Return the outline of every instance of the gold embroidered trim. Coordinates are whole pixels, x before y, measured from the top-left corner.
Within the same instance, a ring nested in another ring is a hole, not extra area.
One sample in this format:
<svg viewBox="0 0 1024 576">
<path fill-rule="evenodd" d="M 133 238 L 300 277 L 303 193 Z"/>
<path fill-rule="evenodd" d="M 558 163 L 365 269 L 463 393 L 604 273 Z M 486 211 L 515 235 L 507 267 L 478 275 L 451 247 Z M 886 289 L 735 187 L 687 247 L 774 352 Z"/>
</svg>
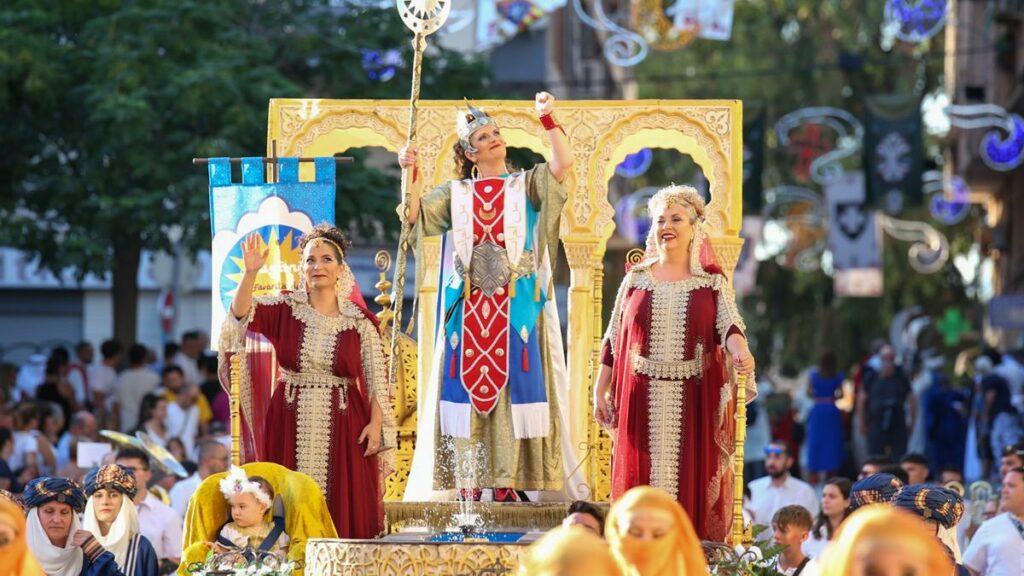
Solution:
<svg viewBox="0 0 1024 576">
<path fill-rule="evenodd" d="M 382 339 L 377 329 L 371 321 L 365 317 L 356 323 L 356 329 L 360 338 L 361 359 L 368 399 L 376 399 L 382 414 L 382 443 L 381 450 L 396 448 L 397 444 L 394 414 L 392 407 L 393 391 L 388 388 L 387 363 Z M 384 475 L 389 474 L 393 469 L 394 451 L 388 450 L 379 455 L 384 459 Z"/>
<path fill-rule="evenodd" d="M 298 397 L 296 418 L 297 422 L 296 460 L 299 471 L 308 474 L 326 491 L 328 482 L 328 468 L 332 431 L 323 424 L 333 422 L 332 413 L 334 409 L 343 410 L 347 405 L 346 389 L 339 390 L 338 406 L 332 406 L 333 387 L 311 387 L 296 395 L 294 389 L 289 390 L 289 403 L 296 404 L 294 396 Z M 361 310 L 348 300 L 340 304 L 341 314 L 335 317 L 324 316 L 307 303 L 294 299 L 289 303 L 294 317 L 304 324 L 299 353 L 299 380 L 304 384 L 303 377 L 307 374 L 333 374 L 337 338 L 340 332 L 356 328 L 356 317 L 362 317 Z"/>
<path fill-rule="evenodd" d="M 331 373 L 321 373 L 295 372 L 279 367 L 280 379 L 285 383 L 285 395 L 289 403 L 293 403 L 295 399 L 295 394 L 299 388 L 325 388 L 330 389 L 339 388 L 338 402 L 340 411 L 344 412 L 347 408 L 348 386 L 355 384 L 355 379 L 348 377 L 339 377 Z"/>
<path fill-rule="evenodd" d="M 623 279 L 618 289 L 613 308 L 612 314 L 603 339 L 609 346 L 612 353 L 614 354 L 616 349 L 617 339 L 621 316 L 623 312 L 624 299 L 629 289 L 633 282 L 633 272 L 631 269 Z"/>
<path fill-rule="evenodd" d="M 648 393 L 650 460 L 651 465 L 650 478 L 650 485 L 663 489 L 675 499 L 678 494 L 678 478 L 682 434 L 685 424 L 685 396 L 683 384 L 677 381 L 650 380 Z"/>
<path fill-rule="evenodd" d="M 229 308 L 225 319 L 221 325 L 221 332 L 219 336 L 219 346 L 218 361 L 223 365 L 227 363 L 227 353 L 234 353 L 240 355 L 240 401 L 242 414 L 247 422 L 253 423 L 251 377 L 247 360 L 246 339 L 246 333 L 255 315 L 256 307 L 274 305 L 286 301 L 286 295 L 270 295 L 266 296 L 253 297 L 248 313 L 242 319 L 236 319 Z"/>
<path fill-rule="evenodd" d="M 305 388 L 298 396 L 296 420 L 297 424 L 296 437 L 296 463 L 298 471 L 306 474 L 315 480 L 326 495 L 329 481 L 329 460 L 333 431 L 331 427 L 332 397 L 334 389 L 326 387 Z M 323 426 L 326 419 L 327 427 Z"/>
<path fill-rule="evenodd" d="M 646 358 L 639 354 L 639 349 L 633 349 L 632 360 L 634 373 L 643 374 L 655 379 L 664 380 L 679 381 L 701 375 L 704 371 L 704 353 L 703 344 L 698 343 L 695 348 L 693 359 L 677 362 L 661 362 Z"/>
<path fill-rule="evenodd" d="M 717 276 L 713 287 L 718 293 L 716 316 L 716 328 L 723 346 L 725 345 L 728 332 L 732 326 L 737 326 L 745 335 L 746 331 L 745 323 L 739 313 L 736 302 L 734 290 L 724 276 Z"/>
</svg>

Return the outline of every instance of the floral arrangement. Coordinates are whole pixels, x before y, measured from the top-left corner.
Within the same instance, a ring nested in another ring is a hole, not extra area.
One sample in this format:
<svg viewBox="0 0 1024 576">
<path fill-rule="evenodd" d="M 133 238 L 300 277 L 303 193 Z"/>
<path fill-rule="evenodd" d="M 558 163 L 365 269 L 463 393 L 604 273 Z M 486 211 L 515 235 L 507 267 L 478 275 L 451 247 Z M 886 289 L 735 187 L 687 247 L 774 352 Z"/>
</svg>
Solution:
<svg viewBox="0 0 1024 576">
<path fill-rule="evenodd" d="M 709 561 L 710 573 L 714 575 L 727 576 L 779 576 L 777 569 L 778 556 L 784 551 L 784 546 L 773 544 L 758 546 L 753 543 L 758 535 L 767 528 L 762 525 L 755 525 L 750 531 L 748 544 L 739 544 L 734 547 L 719 543 L 709 542 L 702 542 Z"/>
<path fill-rule="evenodd" d="M 234 550 L 217 554 L 211 550 L 204 562 L 197 562 L 187 566 L 187 572 L 195 576 L 290 576 L 298 567 L 297 563 L 289 560 L 277 554 L 269 552 L 257 551 L 248 548 L 244 550 Z"/>
</svg>

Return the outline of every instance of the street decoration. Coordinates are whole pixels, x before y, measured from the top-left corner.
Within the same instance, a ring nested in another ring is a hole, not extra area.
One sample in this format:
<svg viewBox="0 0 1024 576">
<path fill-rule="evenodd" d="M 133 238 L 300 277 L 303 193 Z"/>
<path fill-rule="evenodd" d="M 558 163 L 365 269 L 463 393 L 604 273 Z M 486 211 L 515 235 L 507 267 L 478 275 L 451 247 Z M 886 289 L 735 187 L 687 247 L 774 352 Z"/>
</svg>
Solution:
<svg viewBox="0 0 1024 576">
<path fill-rule="evenodd" d="M 952 125 L 965 130 L 980 129 L 989 129 L 981 141 L 979 152 L 984 162 L 991 168 L 998 171 L 1010 171 L 1024 163 L 1024 118 L 1015 113 L 1009 113 L 1002 107 L 992 104 L 977 104 L 975 105 L 951 105 L 945 108 Z"/>
<path fill-rule="evenodd" d="M 921 221 L 902 220 L 886 215 L 879 215 L 878 219 L 884 231 L 895 239 L 911 243 L 908 253 L 908 259 L 911 266 L 917 272 L 927 274 L 937 272 L 943 268 L 949 259 L 949 248 L 948 239 L 940 232 L 930 225 Z"/>
<path fill-rule="evenodd" d="M 870 96 L 866 99 L 865 108 L 864 163 L 866 175 L 867 195 L 869 203 L 882 206 L 890 214 L 899 214 L 906 205 L 921 205 L 921 179 L 923 168 L 923 155 L 922 124 L 919 98 L 914 95 L 891 94 Z"/>
<path fill-rule="evenodd" d="M 762 211 L 764 226 L 762 234 L 765 246 L 777 259 L 781 266 L 802 271 L 812 271 L 820 268 L 821 257 L 826 247 L 828 217 L 822 197 L 812 190 L 798 186 L 777 186 L 765 191 L 765 205 Z"/>
<path fill-rule="evenodd" d="M 883 16 L 884 20 L 883 30 L 888 31 L 901 41 L 914 44 L 919 44 L 933 37 L 943 29 L 946 23 L 948 4 L 947 0 L 886 0 Z"/>
<path fill-rule="evenodd" d="M 842 161 L 856 154 L 861 148 L 864 136 L 864 126 L 850 113 L 841 109 L 829 107 L 809 107 L 790 112 L 779 119 L 774 126 L 779 144 L 786 147 L 791 145 L 793 136 L 799 128 L 809 125 L 813 128 L 806 133 L 809 152 L 801 151 L 799 161 L 807 163 L 807 174 L 810 180 L 823 185 L 842 174 L 843 170 Z M 832 148 L 821 135 L 820 128 L 828 128 L 835 143 Z"/>
<path fill-rule="evenodd" d="M 961 340 L 963 335 L 971 330 L 972 326 L 970 322 L 962 316 L 960 310 L 953 308 L 946 310 L 945 315 L 935 323 L 939 332 L 943 336 L 944 342 L 947 346 L 956 346 Z"/>
<path fill-rule="evenodd" d="M 616 168 L 616 174 L 622 177 L 632 179 L 644 175 L 650 167 L 653 160 L 653 151 L 649 148 L 644 148 L 633 154 L 629 154 Z"/>
<path fill-rule="evenodd" d="M 373 81 L 387 82 L 395 76 L 398 67 L 401 63 L 401 56 L 400 51 L 394 49 L 386 50 L 361 49 L 361 64 L 369 79 Z"/>
<path fill-rule="evenodd" d="M 955 225 L 962 221 L 970 211 L 971 204 L 970 199 L 971 191 L 965 180 L 957 175 L 947 180 L 940 171 L 929 171 L 924 174 L 924 192 L 930 195 L 928 202 L 929 210 L 933 219 L 947 226 Z"/>
</svg>

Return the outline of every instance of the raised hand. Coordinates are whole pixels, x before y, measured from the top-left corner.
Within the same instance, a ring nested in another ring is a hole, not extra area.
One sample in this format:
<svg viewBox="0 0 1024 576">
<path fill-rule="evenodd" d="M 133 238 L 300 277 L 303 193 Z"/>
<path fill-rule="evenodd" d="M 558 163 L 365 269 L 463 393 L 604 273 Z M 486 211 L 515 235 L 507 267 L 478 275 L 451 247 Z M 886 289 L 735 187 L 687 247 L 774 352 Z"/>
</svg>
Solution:
<svg viewBox="0 0 1024 576">
<path fill-rule="evenodd" d="M 243 259 L 246 271 L 255 273 L 259 271 L 266 262 L 269 254 L 269 249 L 261 249 L 261 243 L 260 234 L 253 232 L 243 242 L 241 246 L 243 255 Z"/>
<path fill-rule="evenodd" d="M 414 147 L 403 147 L 398 154 L 399 165 L 403 169 L 411 168 L 416 166 L 418 162 L 418 150 Z"/>
<path fill-rule="evenodd" d="M 538 92 L 535 97 L 535 106 L 538 117 L 551 114 L 553 111 L 555 100 L 554 96 L 547 92 Z"/>
</svg>

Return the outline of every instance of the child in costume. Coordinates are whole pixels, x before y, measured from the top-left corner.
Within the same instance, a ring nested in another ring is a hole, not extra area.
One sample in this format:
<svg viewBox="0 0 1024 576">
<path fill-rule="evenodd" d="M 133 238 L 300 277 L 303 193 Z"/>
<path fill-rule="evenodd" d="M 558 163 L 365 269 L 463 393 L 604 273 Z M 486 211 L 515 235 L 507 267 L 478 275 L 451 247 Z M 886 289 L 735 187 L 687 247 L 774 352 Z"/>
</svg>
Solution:
<svg viewBox="0 0 1024 576">
<path fill-rule="evenodd" d="M 274 491 L 268 480 L 258 476 L 248 477 L 242 468 L 232 467 L 228 474 L 220 483 L 220 490 L 231 506 L 231 521 L 227 522 L 220 530 L 215 547 L 224 550 L 237 550 L 255 552 L 272 552 L 287 558 L 290 541 L 289 536 L 284 532 L 285 525 L 283 516 L 273 516 L 271 521 L 266 520 L 266 513 L 273 507 Z"/>
</svg>

